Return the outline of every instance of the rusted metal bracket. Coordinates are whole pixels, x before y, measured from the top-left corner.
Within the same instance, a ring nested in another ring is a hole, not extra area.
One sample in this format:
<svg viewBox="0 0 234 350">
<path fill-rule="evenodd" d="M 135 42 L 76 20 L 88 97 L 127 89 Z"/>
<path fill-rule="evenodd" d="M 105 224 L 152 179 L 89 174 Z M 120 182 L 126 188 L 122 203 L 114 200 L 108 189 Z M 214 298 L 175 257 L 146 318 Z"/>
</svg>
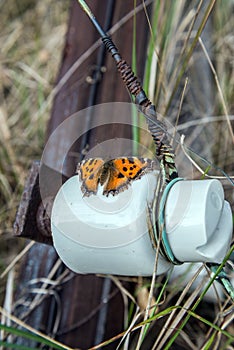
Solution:
<svg viewBox="0 0 234 350">
<path fill-rule="evenodd" d="M 14 226 L 14 234 L 19 237 L 22 237 L 34 240 L 38 242 L 52 245 L 52 239 L 50 225 L 50 218 L 48 214 L 51 210 L 53 202 L 53 198 L 51 197 L 42 202 L 40 194 L 39 183 L 39 179 L 40 161 L 34 161 L 29 171 L 29 174 L 25 184 L 19 207 L 17 212 L 15 221 Z"/>
</svg>

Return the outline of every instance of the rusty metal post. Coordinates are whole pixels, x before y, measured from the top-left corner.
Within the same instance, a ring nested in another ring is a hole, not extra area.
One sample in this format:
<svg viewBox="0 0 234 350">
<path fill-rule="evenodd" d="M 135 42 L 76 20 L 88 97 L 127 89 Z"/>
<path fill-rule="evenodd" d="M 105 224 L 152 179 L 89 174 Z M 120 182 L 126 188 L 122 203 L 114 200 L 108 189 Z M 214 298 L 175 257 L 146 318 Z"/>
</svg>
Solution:
<svg viewBox="0 0 234 350">
<path fill-rule="evenodd" d="M 54 334 L 53 328 L 58 306 L 53 296 L 49 296 L 32 311 L 28 311 L 28 306 L 22 305 L 16 307 L 15 314 L 19 317 L 24 313 L 30 312 L 24 321 L 52 336 L 67 345 L 87 349 L 96 343 L 114 336 L 123 330 L 123 304 L 121 295 L 116 286 L 111 283 L 109 279 L 98 277 L 94 275 L 79 275 L 71 274 L 72 278 L 65 283 L 59 284 L 55 290 L 60 297 L 61 313 L 59 325 Z M 105 61 L 100 60 L 100 48 L 90 55 L 85 61 L 74 73 L 62 87 L 55 97 L 47 132 L 47 140 L 56 127 L 72 114 L 87 107 L 92 103 L 100 103 L 120 101 L 129 102 L 129 97 L 117 72 L 111 57 L 105 56 Z M 47 277 L 58 258 L 53 248 L 42 243 L 52 244 L 50 228 L 50 220 L 41 201 L 39 186 L 39 162 L 34 162 L 30 171 L 17 215 L 14 228 L 17 236 L 29 238 L 41 243 L 36 243 L 25 258 L 22 264 L 15 299 L 23 298 L 29 302 L 32 298 L 30 283 L 33 278 Z M 59 83 L 64 75 L 72 65 L 95 41 L 99 39 L 95 29 L 91 26 L 89 20 L 82 12 L 77 3 L 72 1 L 65 46 L 57 82 Z M 138 77 L 143 77 L 148 35 L 146 19 L 142 9 L 137 15 L 137 55 Z M 118 47 L 124 57 L 131 63 L 131 56 L 133 25 L 133 19 L 131 18 L 113 34 L 113 40 L 118 43 Z M 113 2 L 112 24 L 117 22 L 133 9 L 133 2 L 129 0 L 122 2 Z M 50 158 L 51 169 L 56 168 L 58 150 L 62 148 L 64 143 L 69 142 L 69 135 L 64 132 L 51 149 Z M 109 0 L 99 0 L 92 3 L 93 10 L 100 22 L 104 21 L 106 12 L 110 2 Z M 69 159 L 66 163 L 64 169 L 64 179 L 74 174 L 76 163 L 74 159 Z M 108 133 L 109 138 L 115 137 L 117 129 L 105 129 L 93 131 L 88 136 L 91 143 L 93 138 L 98 137 L 98 133 Z M 131 128 L 118 127 L 118 136 L 131 138 Z M 92 93 L 92 78 L 99 76 L 98 87 L 94 97 L 90 97 Z M 48 196 L 47 209 L 51 207 L 54 199 Z M 100 71 L 95 71 L 95 67 L 100 66 L 100 62 L 106 67 Z M 63 273 L 66 268 L 62 266 L 54 278 Z M 77 152 L 81 153 L 81 142 L 75 145 Z M 17 344 L 30 345 L 36 345 L 17 340 Z M 115 349 L 117 343 L 113 343 L 106 349 Z M 49 180 L 53 184 L 53 171 L 52 169 Z M 125 288 L 131 288 L 131 284 L 126 284 Z M 106 294 L 108 303 L 103 299 Z M 76 129 L 79 130 L 79 122 Z M 138 6 L 142 1 L 138 1 Z"/>
</svg>

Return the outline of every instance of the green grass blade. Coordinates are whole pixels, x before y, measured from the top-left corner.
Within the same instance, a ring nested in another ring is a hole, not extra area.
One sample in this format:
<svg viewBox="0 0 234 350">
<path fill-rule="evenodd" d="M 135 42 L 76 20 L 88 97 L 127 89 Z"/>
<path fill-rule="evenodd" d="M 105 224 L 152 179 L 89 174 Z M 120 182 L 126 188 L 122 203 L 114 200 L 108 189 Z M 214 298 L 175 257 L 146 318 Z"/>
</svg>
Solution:
<svg viewBox="0 0 234 350">
<path fill-rule="evenodd" d="M 159 304 L 165 290 L 168 284 L 171 274 L 171 273 L 167 275 L 167 278 L 161 289 L 161 290 L 155 304 L 154 308 L 152 310 L 151 314 L 149 318 L 150 319 L 154 316 L 156 309 Z M 150 323 L 148 323 L 145 328 L 142 340 L 142 343 L 144 339 L 150 326 Z M 172 270 L 171 271 L 172 273 Z"/>
<path fill-rule="evenodd" d="M 208 290 L 215 280 L 219 273 L 223 268 L 227 260 L 228 260 L 232 253 L 234 247 L 232 247 L 229 251 L 219 268 L 216 273 L 210 280 L 206 287 L 204 289 L 197 301 L 195 303 L 193 307 L 189 310 L 187 315 L 184 320 L 181 324 L 178 329 L 175 333 L 171 338 L 167 345 L 166 344 L 165 350 L 168 350 L 174 342 L 188 321 L 191 315 L 192 312 L 194 316 L 194 312 L 200 303 L 203 299 Z M 211 323 L 213 328 L 218 327 Z M 224 334 L 229 336 L 227 337 L 230 337 L 229 333 L 224 332 L 226 333 Z M 223 334 L 223 330 L 220 329 L 220 333 L 221 331 Z"/>
<path fill-rule="evenodd" d="M 222 329 L 221 328 L 210 321 L 206 319 L 201 316 L 197 315 L 195 312 L 188 310 L 188 314 L 195 318 L 199 320 L 210 327 L 211 328 L 212 328 L 216 331 L 223 334 L 224 335 L 229 339 L 233 341 L 234 341 L 234 336 L 233 336 L 228 332 Z"/>
<path fill-rule="evenodd" d="M 28 347 L 24 345 L 20 345 L 16 344 L 3 341 L 0 341 L 0 345 L 5 347 L 7 349 L 12 349 L 27 350 L 38 350 L 41 348 L 36 348 Z"/>
<path fill-rule="evenodd" d="M 213 333 L 206 343 L 203 348 L 203 350 L 207 350 L 210 349 L 214 341 L 215 337 L 215 335 L 217 334 Z"/>
<path fill-rule="evenodd" d="M 205 26 L 211 12 L 215 4 L 216 0 L 210 0 L 209 4 L 202 19 L 201 23 L 198 29 L 195 37 L 189 49 L 188 50 L 184 60 L 182 64 L 182 66 L 178 74 L 173 91 L 172 92 L 166 107 L 165 114 L 166 114 L 177 91 L 182 78 L 188 66 L 188 63 L 196 46 Z"/>
<path fill-rule="evenodd" d="M 12 327 L 1 324 L 0 325 L 0 329 L 15 335 L 28 339 L 35 341 L 42 344 L 47 345 L 53 348 L 53 349 L 64 350 L 68 348 L 64 346 L 65 347 L 55 344 L 54 342 L 42 337 L 27 331 L 26 331 Z"/>
<path fill-rule="evenodd" d="M 144 80 L 144 84 L 143 87 L 147 96 L 149 93 L 149 86 L 151 71 L 152 61 L 155 49 L 155 43 L 157 32 L 157 28 L 158 18 L 159 14 L 160 2 L 156 2 L 154 5 L 153 15 L 152 26 L 150 26 L 151 32 L 150 41 L 149 41 L 147 58 L 145 68 Z"/>
</svg>

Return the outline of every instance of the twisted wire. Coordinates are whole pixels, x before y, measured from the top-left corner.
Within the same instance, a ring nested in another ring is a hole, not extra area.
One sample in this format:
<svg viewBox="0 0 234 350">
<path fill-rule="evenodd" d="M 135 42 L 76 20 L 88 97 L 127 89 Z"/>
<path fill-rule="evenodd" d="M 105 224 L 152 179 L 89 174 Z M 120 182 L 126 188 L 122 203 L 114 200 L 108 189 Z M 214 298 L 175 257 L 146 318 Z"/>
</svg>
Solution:
<svg viewBox="0 0 234 350">
<path fill-rule="evenodd" d="M 153 139 L 156 145 L 156 154 L 157 156 L 170 155 L 173 153 L 173 150 L 169 143 L 166 130 L 166 125 L 162 122 L 157 119 L 156 121 L 148 120 L 148 125 L 149 129 L 152 134 Z"/>
<path fill-rule="evenodd" d="M 149 131 L 150 131 L 156 146 L 156 156 L 158 160 L 162 162 L 165 174 L 165 178 L 167 182 L 169 182 L 174 179 L 178 177 L 178 175 L 176 167 L 174 160 L 175 156 L 173 148 L 170 144 L 167 135 L 166 127 L 165 124 L 157 119 L 153 121 L 150 119 L 151 120 L 147 120 Z"/>
<path fill-rule="evenodd" d="M 101 38 L 103 39 L 102 40 L 105 45 L 106 49 L 110 52 L 113 58 L 115 59 L 116 63 L 120 61 L 121 59 L 121 57 L 118 51 L 118 50 L 114 44 L 110 37 L 106 36 Z"/>
<path fill-rule="evenodd" d="M 151 104 L 151 103 L 146 96 L 143 89 L 142 88 L 141 84 L 137 78 L 134 74 L 131 68 L 127 63 L 126 61 L 121 59 L 117 64 L 117 67 L 120 74 L 130 93 L 136 97 L 140 94 L 144 95 L 144 99 L 140 102 L 140 104 L 144 104 L 145 107 Z"/>
<path fill-rule="evenodd" d="M 151 102 L 147 97 L 138 78 L 134 74 L 131 68 L 126 61 L 122 59 L 116 47 L 111 39 L 107 36 L 102 38 L 103 43 L 105 44 L 106 48 L 112 55 L 116 62 L 117 68 L 128 90 L 131 94 L 135 96 L 136 100 L 135 102 L 142 108 L 143 108 L 145 113 L 149 118 L 147 118 L 148 127 L 153 139 L 156 146 L 156 156 L 161 163 L 164 171 L 165 180 L 168 182 L 178 176 L 174 160 L 174 150 L 170 144 L 167 136 L 166 125 L 162 122 L 157 119 L 155 109 Z"/>
</svg>

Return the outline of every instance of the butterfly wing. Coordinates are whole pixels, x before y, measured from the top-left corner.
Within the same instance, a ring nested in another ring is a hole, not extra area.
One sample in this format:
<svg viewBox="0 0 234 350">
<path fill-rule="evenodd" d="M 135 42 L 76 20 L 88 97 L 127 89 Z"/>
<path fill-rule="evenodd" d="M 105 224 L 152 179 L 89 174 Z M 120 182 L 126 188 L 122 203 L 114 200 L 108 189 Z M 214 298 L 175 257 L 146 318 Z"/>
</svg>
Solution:
<svg viewBox="0 0 234 350">
<path fill-rule="evenodd" d="M 79 176 L 80 181 L 82 182 L 81 189 L 84 194 L 84 196 L 89 196 L 92 194 L 96 194 L 99 181 L 100 173 L 102 167 L 104 163 L 103 159 L 99 158 L 92 158 L 84 160 L 78 164 L 77 168 L 77 172 Z"/>
<path fill-rule="evenodd" d="M 121 158 L 113 159 L 109 161 L 110 167 L 110 173 L 108 181 L 105 185 L 103 194 L 107 195 L 112 192 L 113 195 L 125 190 L 133 180 L 139 179 L 144 174 L 155 169 L 155 161 L 150 159 L 145 158 L 131 157 L 123 157 Z"/>
<path fill-rule="evenodd" d="M 121 164 L 118 163 L 122 161 L 119 159 L 113 159 L 105 164 L 105 167 L 108 163 L 109 175 L 108 179 L 104 185 L 104 189 L 103 194 L 107 196 L 111 193 L 112 194 L 114 195 L 122 191 L 127 188 L 128 188 L 129 181 L 128 177 L 119 171 Z"/>
<path fill-rule="evenodd" d="M 129 181 L 132 181 L 140 178 L 142 175 L 155 169 L 155 161 L 147 158 L 129 157 L 125 157 L 127 158 L 120 158 L 115 160 L 114 162 L 115 166 L 120 173 L 128 177 Z"/>
</svg>

